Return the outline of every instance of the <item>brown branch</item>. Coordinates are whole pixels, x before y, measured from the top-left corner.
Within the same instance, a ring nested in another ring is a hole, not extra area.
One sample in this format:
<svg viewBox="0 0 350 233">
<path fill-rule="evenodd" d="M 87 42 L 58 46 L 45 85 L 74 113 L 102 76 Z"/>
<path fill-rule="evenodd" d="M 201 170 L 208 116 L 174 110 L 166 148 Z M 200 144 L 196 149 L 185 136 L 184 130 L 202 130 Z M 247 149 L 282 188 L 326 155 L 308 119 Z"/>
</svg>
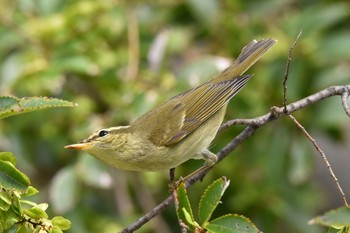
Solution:
<svg viewBox="0 0 350 233">
<path fill-rule="evenodd" d="M 299 128 L 301 129 L 306 136 L 312 143 L 317 151 L 318 151 L 327 167 L 329 171 L 331 176 L 334 180 L 341 197 L 342 198 L 345 205 L 348 206 L 347 200 L 345 195 L 337 178 L 334 173 L 332 168 L 325 154 L 321 148 L 319 146 L 316 141 L 305 129 L 292 115 L 289 115 L 289 116 L 298 127 Z"/>
<path fill-rule="evenodd" d="M 263 126 L 272 121 L 280 118 L 303 108 L 307 107 L 324 99 L 337 95 L 343 96 L 345 92 L 350 96 L 350 85 L 345 85 L 343 86 L 335 86 L 329 87 L 316 93 L 290 104 L 286 105 L 288 114 L 284 112 L 284 107 L 273 107 L 270 112 L 258 117 L 250 119 L 239 119 L 231 120 L 223 124 L 220 129 L 221 130 L 237 124 L 246 125 L 248 126 L 218 153 L 217 152 L 218 159 L 217 163 L 218 163 L 231 153 L 236 148 L 243 142 L 254 134 L 254 133 L 259 127 Z M 128 233 L 136 230 L 156 216 L 169 206 L 173 199 L 171 195 L 170 195 L 161 203 L 122 231 L 124 233 Z M 194 175 L 189 177 L 186 180 L 186 188 L 201 180 L 214 166 L 210 167 L 206 167 L 204 170 L 203 167 L 199 168 L 200 172 L 193 172 Z"/>
<path fill-rule="evenodd" d="M 350 95 L 348 92 L 344 92 L 341 96 L 342 105 L 347 115 L 350 117 L 350 108 L 348 104 L 348 99 Z"/>
</svg>

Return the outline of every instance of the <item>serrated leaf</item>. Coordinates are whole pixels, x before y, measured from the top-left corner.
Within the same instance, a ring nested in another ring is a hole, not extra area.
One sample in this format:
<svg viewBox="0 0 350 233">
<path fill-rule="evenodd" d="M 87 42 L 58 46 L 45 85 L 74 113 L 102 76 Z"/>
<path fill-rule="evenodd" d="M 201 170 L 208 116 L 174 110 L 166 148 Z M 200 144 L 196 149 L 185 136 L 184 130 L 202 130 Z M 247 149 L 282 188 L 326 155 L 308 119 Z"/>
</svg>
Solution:
<svg viewBox="0 0 350 233">
<path fill-rule="evenodd" d="M 29 217 L 34 219 L 47 218 L 48 218 L 48 216 L 46 212 L 39 207 L 35 206 L 37 207 L 34 207 L 29 209 L 23 210 L 23 213 L 27 215 Z"/>
<path fill-rule="evenodd" d="M 0 161 L 7 161 L 11 162 L 15 167 L 16 164 L 16 157 L 12 154 L 14 153 L 8 152 L 0 152 Z"/>
<path fill-rule="evenodd" d="M 198 212 L 199 216 L 199 221 L 200 225 L 202 225 L 209 220 L 213 212 L 217 206 L 220 202 L 220 200 L 224 192 L 229 185 L 229 180 L 226 179 L 226 177 L 223 177 L 219 179 L 214 181 L 213 183 L 209 185 L 201 197 L 199 204 L 199 208 Z"/>
<path fill-rule="evenodd" d="M 206 225 L 205 228 L 208 232 L 217 233 L 258 233 L 259 231 L 256 227 L 250 220 L 243 216 L 232 214 L 228 214 L 230 215 L 225 215 L 213 220 Z"/>
<path fill-rule="evenodd" d="M 73 107 L 77 105 L 74 103 L 60 99 L 44 97 L 29 97 L 19 98 L 8 96 L 0 96 L 0 119 L 11 116 L 19 114 L 48 108 L 61 107 Z"/>
<path fill-rule="evenodd" d="M 55 227 L 55 226 L 60 228 L 62 230 L 66 230 L 70 229 L 71 225 L 71 221 L 62 217 L 63 216 L 57 216 L 53 218 L 52 221 L 53 226 Z"/>
<path fill-rule="evenodd" d="M 177 211 L 176 209 L 178 218 L 182 220 L 184 223 L 190 227 L 190 230 L 194 230 L 195 226 L 195 222 L 191 206 L 187 195 L 187 192 L 184 181 L 183 183 L 182 181 L 179 186 L 177 188 L 177 194 L 179 205 Z"/>
<path fill-rule="evenodd" d="M 346 206 L 329 211 L 322 215 L 314 218 L 309 221 L 309 224 L 317 224 L 325 226 L 334 227 L 332 228 L 340 229 L 344 227 L 350 227 L 350 207 L 344 207 Z"/>
<path fill-rule="evenodd" d="M 11 190 L 17 190 L 23 192 L 25 192 L 28 188 L 30 184 L 30 181 L 28 177 L 23 173 L 18 170 L 11 162 L 7 161 L 0 161 L 0 187 Z"/>
</svg>

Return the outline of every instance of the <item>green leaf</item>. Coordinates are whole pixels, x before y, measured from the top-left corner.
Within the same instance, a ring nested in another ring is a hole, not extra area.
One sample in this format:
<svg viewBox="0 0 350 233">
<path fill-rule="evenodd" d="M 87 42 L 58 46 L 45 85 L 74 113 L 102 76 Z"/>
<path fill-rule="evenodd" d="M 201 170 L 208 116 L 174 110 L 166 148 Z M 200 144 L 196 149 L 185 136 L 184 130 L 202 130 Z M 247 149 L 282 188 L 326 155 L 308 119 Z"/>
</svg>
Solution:
<svg viewBox="0 0 350 233">
<path fill-rule="evenodd" d="M 60 228 L 62 230 L 66 230 L 70 229 L 71 225 L 71 221 L 68 221 L 70 220 L 64 218 L 61 216 L 57 216 L 53 218 L 52 221 L 53 226 L 55 227 L 55 226 Z"/>
<path fill-rule="evenodd" d="M 18 170 L 11 162 L 7 161 L 1 161 L 0 159 L 0 187 L 11 190 L 17 190 L 23 192 L 25 192 L 28 188 L 30 184 L 30 181 L 28 177 L 23 173 Z"/>
<path fill-rule="evenodd" d="M 258 233 L 259 231 L 253 223 L 248 219 L 246 217 L 237 215 L 229 214 L 230 215 L 225 215 L 213 220 L 206 225 L 205 228 L 208 232 L 217 233 Z"/>
<path fill-rule="evenodd" d="M 43 97 L 29 97 L 19 98 L 8 96 L 0 96 L 0 119 L 15 115 L 42 109 L 58 107 L 73 107 L 77 105 L 73 103 L 68 101 L 53 98 Z"/>
<path fill-rule="evenodd" d="M 35 188 L 33 186 L 29 186 L 29 187 L 26 193 L 22 194 L 22 196 L 24 196 L 28 197 L 36 194 L 40 192 Z"/>
<path fill-rule="evenodd" d="M 193 231 L 195 227 L 197 227 L 198 224 L 195 222 L 190 203 L 188 198 L 186 189 L 185 184 L 184 182 L 181 182 L 177 189 L 177 194 L 179 205 L 177 211 L 176 209 L 178 218 L 182 220 L 185 224 L 189 226 L 192 231 Z"/>
<path fill-rule="evenodd" d="M 10 208 L 12 201 L 12 197 L 7 192 L 3 191 L 1 192 L 0 193 L 0 210 L 6 211 Z"/>
<path fill-rule="evenodd" d="M 87 184 L 94 187 L 99 188 L 110 188 L 112 184 L 112 178 L 111 176 L 107 171 L 105 166 L 107 166 L 92 156 L 80 156 L 79 159 L 77 166 L 77 172 L 81 180 L 82 180 Z"/>
<path fill-rule="evenodd" d="M 20 226 L 16 224 L 13 224 L 10 228 L 6 229 L 6 231 L 3 232 L 9 233 L 20 233 L 19 228 L 20 230 Z M 2 232 L 4 231 L 1 231 L 5 229 L 1 229 L 1 225 L 0 227 L 0 232 Z"/>
<path fill-rule="evenodd" d="M 317 224 L 325 226 L 334 227 L 332 228 L 340 229 L 346 227 L 350 227 L 350 207 L 344 207 L 346 206 L 329 211 L 322 215 L 314 218 L 309 221 L 309 224 Z"/>
<path fill-rule="evenodd" d="M 58 213 L 64 213 L 68 211 L 73 209 L 76 205 L 78 200 L 78 196 L 80 192 L 81 187 L 74 167 L 65 167 L 58 172 L 53 179 L 50 189 L 50 198 L 52 206 Z"/>
<path fill-rule="evenodd" d="M 42 209 L 42 208 L 36 206 L 36 207 L 31 208 L 26 210 L 23 210 L 23 213 L 27 215 L 29 217 L 34 219 L 47 218 L 48 218 L 48 217 L 47 213 L 43 210 Z"/>
<path fill-rule="evenodd" d="M 16 157 L 12 154 L 14 153 L 8 152 L 0 152 L 0 161 L 7 161 L 11 162 L 15 167 L 16 164 Z"/>
<path fill-rule="evenodd" d="M 348 228 L 349 229 L 344 228 L 340 229 L 337 229 L 330 227 L 327 232 L 328 233 L 350 233 L 350 229 Z"/>
<path fill-rule="evenodd" d="M 63 233 L 62 229 L 58 228 L 60 227 L 54 226 L 53 225 L 52 232 L 50 233 Z"/>
<path fill-rule="evenodd" d="M 36 232 L 32 230 L 34 229 L 30 226 L 32 225 L 27 224 L 21 224 L 17 231 L 15 232 L 18 233 L 33 233 Z"/>
<path fill-rule="evenodd" d="M 207 188 L 201 197 L 199 204 L 199 222 L 203 227 L 203 224 L 209 220 L 213 212 L 219 203 L 222 196 L 229 184 L 229 180 L 227 180 L 225 176 L 221 178 L 216 180 L 210 185 Z"/>
</svg>

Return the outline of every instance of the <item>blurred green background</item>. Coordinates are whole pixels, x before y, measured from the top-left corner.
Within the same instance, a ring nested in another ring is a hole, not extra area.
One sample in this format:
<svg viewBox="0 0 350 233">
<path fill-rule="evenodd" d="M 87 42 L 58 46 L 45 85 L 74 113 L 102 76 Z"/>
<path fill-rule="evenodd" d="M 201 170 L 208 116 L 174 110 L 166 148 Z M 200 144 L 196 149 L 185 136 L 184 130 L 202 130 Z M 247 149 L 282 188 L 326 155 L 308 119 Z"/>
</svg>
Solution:
<svg viewBox="0 0 350 233">
<path fill-rule="evenodd" d="M 232 100 L 225 119 L 256 117 L 269 111 L 270 107 L 282 103 L 282 82 L 288 50 L 301 28 L 304 32 L 294 52 L 288 87 L 288 101 L 297 100 L 331 85 L 350 84 L 350 2 L 325 0 L 316 1 L 240 0 L 125 1 L 111 0 L 90 1 L 46 0 L 2 0 L 0 10 L 0 95 L 49 96 L 69 100 L 79 104 L 78 108 L 46 110 L 0 120 L 0 150 L 14 152 L 18 159 L 18 166 L 32 179 L 32 184 L 41 191 L 36 202 L 49 202 L 51 213 L 63 215 L 74 223 L 70 232 L 117 232 L 151 209 L 168 195 L 168 173 L 138 173 L 111 169 L 90 156 L 63 149 L 64 145 L 75 143 L 100 128 L 126 124 L 153 107 L 180 92 L 197 85 L 224 68 L 238 55 L 243 46 L 253 39 L 271 37 L 279 41 L 248 73 L 256 74 L 243 91 Z M 327 170 L 310 144 L 289 119 L 285 118 L 266 125 L 214 169 L 204 180 L 188 190 L 195 206 L 203 189 L 214 179 L 225 176 L 232 181 L 223 198 L 223 205 L 218 206 L 217 216 L 230 212 L 242 214 L 251 219 L 264 232 L 304 233 L 323 232 L 327 230 L 306 224 L 309 219 L 329 208 L 343 204 Z M 340 98 L 333 97 L 294 114 L 298 120 L 318 139 L 333 163 L 335 172 L 349 195 L 350 191 L 346 159 L 349 165 L 349 121 L 341 107 Z M 170 207 L 138 232 L 179 232 L 174 208 Z M 242 130 L 243 126 L 235 126 L 220 133 L 213 144 L 212 151 L 218 151 Z M 177 168 L 177 176 L 184 176 L 202 165 L 203 161 L 190 161 Z"/>
</svg>

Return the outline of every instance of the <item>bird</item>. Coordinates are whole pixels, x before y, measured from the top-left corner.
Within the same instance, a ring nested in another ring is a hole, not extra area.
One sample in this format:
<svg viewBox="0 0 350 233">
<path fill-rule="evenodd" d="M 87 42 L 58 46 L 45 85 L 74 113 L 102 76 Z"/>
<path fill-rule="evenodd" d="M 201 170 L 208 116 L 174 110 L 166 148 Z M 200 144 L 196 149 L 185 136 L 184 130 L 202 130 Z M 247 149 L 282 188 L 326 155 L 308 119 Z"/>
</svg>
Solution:
<svg viewBox="0 0 350 233">
<path fill-rule="evenodd" d="M 190 159 L 204 159 L 206 166 L 213 166 L 217 161 L 217 156 L 209 148 L 217 133 L 219 128 L 223 121 L 228 103 L 246 84 L 252 76 L 243 73 L 248 69 L 270 49 L 278 41 L 268 38 L 260 40 L 253 40 L 244 47 L 238 57 L 229 67 L 206 82 L 196 87 L 172 97 L 164 103 L 142 115 L 129 125 L 106 128 L 98 130 L 82 141 L 78 143 L 65 146 L 66 149 L 74 149 L 81 150 L 91 155 L 117 169 L 147 172 L 169 170 L 176 167 Z"/>
</svg>

